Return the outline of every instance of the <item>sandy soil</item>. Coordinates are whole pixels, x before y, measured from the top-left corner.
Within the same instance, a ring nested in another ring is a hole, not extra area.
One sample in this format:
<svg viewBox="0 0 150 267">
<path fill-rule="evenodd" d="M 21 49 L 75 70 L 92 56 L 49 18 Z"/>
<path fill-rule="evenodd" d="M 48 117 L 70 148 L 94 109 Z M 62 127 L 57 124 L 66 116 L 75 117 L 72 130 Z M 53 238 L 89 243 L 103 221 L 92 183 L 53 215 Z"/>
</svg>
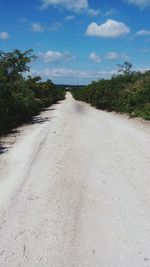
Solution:
<svg viewBox="0 0 150 267">
<path fill-rule="evenodd" d="M 35 120 L 35 123 L 19 129 L 20 133 L 7 138 L 7 145 L 11 147 L 7 152 L 0 155 L 0 267 L 33 267 L 37 266 L 45 267 L 150 267 L 150 134 L 149 123 L 129 119 L 123 116 L 94 109 L 87 104 L 75 101 L 68 93 L 66 100 L 54 106 L 54 110 L 48 110 Z"/>
</svg>

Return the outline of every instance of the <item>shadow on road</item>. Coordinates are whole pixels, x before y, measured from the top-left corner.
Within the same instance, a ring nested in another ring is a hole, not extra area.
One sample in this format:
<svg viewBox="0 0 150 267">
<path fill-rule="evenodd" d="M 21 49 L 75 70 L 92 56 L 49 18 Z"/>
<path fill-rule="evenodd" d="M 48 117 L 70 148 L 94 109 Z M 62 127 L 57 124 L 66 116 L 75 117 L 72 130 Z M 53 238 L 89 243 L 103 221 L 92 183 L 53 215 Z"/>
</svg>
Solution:
<svg viewBox="0 0 150 267">
<path fill-rule="evenodd" d="M 52 110 L 56 110 L 54 107 L 51 107 L 43 109 L 43 111 Z"/>
<path fill-rule="evenodd" d="M 39 117 L 35 117 L 31 119 L 31 120 L 26 123 L 28 124 L 32 124 L 30 125 L 37 124 L 42 124 L 46 122 L 50 121 L 50 117 L 45 117 L 37 116 Z"/>
<path fill-rule="evenodd" d="M 0 155 L 1 155 L 8 151 L 8 149 L 12 147 L 12 146 L 16 141 L 16 139 L 18 135 L 21 131 L 20 128 L 16 128 L 18 129 L 13 129 L 11 130 L 0 139 Z M 51 120 L 52 117 L 44 116 L 43 117 L 41 112 L 41 115 L 36 116 L 29 120 L 25 123 L 23 125 L 19 125 L 22 127 L 30 125 L 39 124 L 43 124 Z M 46 108 L 45 111 L 50 110 L 55 110 L 55 108 Z"/>
<path fill-rule="evenodd" d="M 85 111 L 84 107 L 79 103 L 75 103 L 75 106 L 74 107 L 76 112 L 84 114 L 82 113 L 85 113 Z"/>
<path fill-rule="evenodd" d="M 32 124 L 30 125 L 35 124 L 40 124 L 50 121 L 51 117 L 46 116 L 42 116 L 43 112 L 46 111 L 50 111 L 57 110 L 53 107 L 50 107 L 43 109 L 41 113 L 41 114 L 38 115 L 33 117 L 34 118 L 30 118 L 32 119 L 30 120 L 25 124 Z"/>
<path fill-rule="evenodd" d="M 2 144 L 0 144 L 0 155 L 3 154 L 8 151 L 8 147 L 7 147 Z"/>
<path fill-rule="evenodd" d="M 10 130 L 11 131 L 7 134 L 13 135 L 11 136 L 18 134 L 19 132 L 19 130 L 17 129 L 14 129 Z"/>
</svg>

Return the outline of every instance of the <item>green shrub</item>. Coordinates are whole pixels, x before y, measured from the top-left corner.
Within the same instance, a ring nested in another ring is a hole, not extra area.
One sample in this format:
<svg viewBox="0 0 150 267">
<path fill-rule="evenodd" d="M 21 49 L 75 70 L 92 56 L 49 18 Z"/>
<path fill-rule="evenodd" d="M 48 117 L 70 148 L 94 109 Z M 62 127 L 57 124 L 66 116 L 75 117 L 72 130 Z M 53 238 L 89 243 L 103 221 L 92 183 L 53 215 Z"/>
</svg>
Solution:
<svg viewBox="0 0 150 267">
<path fill-rule="evenodd" d="M 100 80 L 96 82 L 93 82 L 89 85 L 84 88 L 76 89 L 72 89 L 72 93 L 74 97 L 78 100 L 86 101 L 87 102 L 99 109 L 103 109 L 109 111 L 115 111 L 123 113 L 127 113 L 133 116 L 139 116 L 145 119 L 150 120 L 150 71 L 146 72 L 147 73 L 134 72 L 124 75 L 113 76 L 111 80 Z"/>
<path fill-rule="evenodd" d="M 30 76 L 27 78 L 24 77 L 26 72 L 30 70 L 28 65 L 34 57 L 32 54 L 32 50 L 22 52 L 18 50 L 14 50 L 13 52 L 6 53 L 0 50 L 0 135 L 8 132 L 13 128 L 18 126 L 19 124 L 28 120 L 34 115 L 38 114 L 43 108 L 47 107 L 56 102 L 64 98 L 65 92 L 56 88 L 54 84 L 49 80 L 45 82 L 42 82 L 40 77 L 35 77 L 33 78 Z"/>
</svg>

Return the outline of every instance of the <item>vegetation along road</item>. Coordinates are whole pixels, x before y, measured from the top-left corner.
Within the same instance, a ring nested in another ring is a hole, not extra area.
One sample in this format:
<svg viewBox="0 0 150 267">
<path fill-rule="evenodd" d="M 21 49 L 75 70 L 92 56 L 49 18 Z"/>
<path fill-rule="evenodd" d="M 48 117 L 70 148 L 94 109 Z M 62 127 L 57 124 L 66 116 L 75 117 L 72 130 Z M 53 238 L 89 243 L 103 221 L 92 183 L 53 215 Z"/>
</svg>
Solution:
<svg viewBox="0 0 150 267">
<path fill-rule="evenodd" d="M 46 110 L 29 125 L 21 127 L 14 143 L 14 137 L 7 138 L 12 147 L 0 156 L 0 267 L 33 267 L 37 266 L 44 267 L 150 267 L 150 160 L 150 153 L 149 122 L 144 122 L 140 119 L 130 119 L 126 116 L 97 110 L 86 103 L 76 101 L 68 92 L 66 99 Z"/>
</svg>

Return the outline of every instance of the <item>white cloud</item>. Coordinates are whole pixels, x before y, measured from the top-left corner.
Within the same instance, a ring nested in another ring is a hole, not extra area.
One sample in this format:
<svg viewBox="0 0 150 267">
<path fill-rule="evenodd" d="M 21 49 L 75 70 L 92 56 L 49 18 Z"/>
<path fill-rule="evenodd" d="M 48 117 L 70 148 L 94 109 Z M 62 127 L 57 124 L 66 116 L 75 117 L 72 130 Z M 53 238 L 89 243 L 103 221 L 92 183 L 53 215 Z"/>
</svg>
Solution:
<svg viewBox="0 0 150 267">
<path fill-rule="evenodd" d="M 25 17 L 23 17 L 19 19 L 18 22 L 22 24 L 28 21 L 27 20 Z"/>
<path fill-rule="evenodd" d="M 102 61 L 100 56 L 93 52 L 89 55 L 89 58 L 96 63 L 100 63 Z"/>
<path fill-rule="evenodd" d="M 110 16 L 115 14 L 119 12 L 115 9 L 113 8 L 112 8 L 108 10 L 103 14 L 106 16 Z"/>
<path fill-rule="evenodd" d="M 32 23 L 32 31 L 37 32 L 44 32 L 45 29 L 44 26 L 43 26 L 39 23 Z"/>
<path fill-rule="evenodd" d="M 115 52 L 108 52 L 107 54 L 106 52 L 105 58 L 111 60 L 115 60 L 120 58 L 120 57 L 119 53 Z"/>
<path fill-rule="evenodd" d="M 64 78 L 71 78 L 71 79 L 75 78 L 76 80 L 81 78 L 92 79 L 108 78 L 115 74 L 117 74 L 117 70 L 95 71 L 91 71 L 75 69 L 61 68 L 46 68 L 42 70 L 37 70 L 35 69 L 31 70 L 31 74 L 35 76 L 41 75 L 40 76 L 43 78 Z"/>
<path fill-rule="evenodd" d="M 106 53 L 103 57 L 108 60 L 120 60 L 118 59 L 123 60 L 129 60 L 130 59 L 129 56 L 124 53 L 119 53 L 114 51 L 110 51 Z"/>
<path fill-rule="evenodd" d="M 63 24 L 59 22 L 56 22 L 54 23 L 50 26 L 46 26 L 45 29 L 47 31 L 57 31 L 63 27 Z"/>
<path fill-rule="evenodd" d="M 94 16 L 92 17 L 97 16 L 101 13 L 101 10 L 99 9 L 94 9 L 88 8 L 87 10 L 87 14 L 90 16 Z"/>
<path fill-rule="evenodd" d="M 59 22 L 57 22 L 53 23 L 53 24 L 49 26 L 47 25 L 43 25 L 39 23 L 32 23 L 31 26 L 31 30 L 35 32 L 39 32 L 50 31 L 56 31 L 60 29 L 63 25 Z"/>
<path fill-rule="evenodd" d="M 74 15 L 70 15 L 65 17 L 65 21 L 70 21 L 75 19 L 75 16 Z"/>
<path fill-rule="evenodd" d="M 50 50 L 45 53 L 39 55 L 40 58 L 45 62 L 56 62 L 64 60 L 68 60 L 75 59 L 75 56 L 72 55 L 68 52 L 62 52 L 64 53 L 57 51 L 52 51 Z"/>
<path fill-rule="evenodd" d="M 125 0 L 130 4 L 132 4 L 141 8 L 149 7 L 150 5 L 150 0 Z"/>
<path fill-rule="evenodd" d="M 8 32 L 0 32 L 0 40 L 4 40 L 4 41 L 9 39 L 9 36 Z"/>
<path fill-rule="evenodd" d="M 121 54 L 114 51 L 109 51 L 111 52 L 108 52 L 105 54 L 101 56 L 100 56 L 94 52 L 92 52 L 89 56 L 89 58 L 93 61 L 97 63 L 99 63 L 103 60 L 101 59 L 114 60 L 122 59 L 126 60 L 130 58 L 125 54 Z"/>
<path fill-rule="evenodd" d="M 143 29 L 135 33 L 135 36 L 149 36 L 150 34 L 150 30 L 145 30 Z"/>
<path fill-rule="evenodd" d="M 94 22 L 89 25 L 86 31 L 86 35 L 90 36 L 103 37 L 103 38 L 110 37 L 112 38 L 121 36 L 122 35 L 128 34 L 130 31 L 130 29 L 122 22 L 118 22 L 114 20 L 110 19 L 108 19 L 104 24 L 98 25 L 98 24 Z"/>
<path fill-rule="evenodd" d="M 56 6 L 60 6 L 66 9 L 75 11 L 77 12 L 85 9 L 88 8 L 88 0 L 42 0 L 43 6 L 41 7 L 46 8 L 50 5 Z"/>
<path fill-rule="evenodd" d="M 75 12 L 86 11 L 89 16 L 96 16 L 100 14 L 101 12 L 101 10 L 99 9 L 93 9 L 89 7 L 89 5 L 88 0 L 41 0 L 42 2 L 42 9 L 44 9 L 48 8 L 48 6 L 52 5 L 56 7 L 61 7 Z M 69 16 L 64 19 L 68 21 L 74 19 L 74 16 Z"/>
<path fill-rule="evenodd" d="M 112 60 L 119 60 L 117 59 L 125 60 L 129 60 L 129 56 L 124 53 L 120 53 L 122 54 L 112 51 L 108 52 L 107 52 L 104 57 L 105 59 Z"/>
<path fill-rule="evenodd" d="M 148 48 L 145 48 L 141 49 L 141 52 L 146 53 L 150 52 L 149 51 L 149 49 Z"/>
</svg>

